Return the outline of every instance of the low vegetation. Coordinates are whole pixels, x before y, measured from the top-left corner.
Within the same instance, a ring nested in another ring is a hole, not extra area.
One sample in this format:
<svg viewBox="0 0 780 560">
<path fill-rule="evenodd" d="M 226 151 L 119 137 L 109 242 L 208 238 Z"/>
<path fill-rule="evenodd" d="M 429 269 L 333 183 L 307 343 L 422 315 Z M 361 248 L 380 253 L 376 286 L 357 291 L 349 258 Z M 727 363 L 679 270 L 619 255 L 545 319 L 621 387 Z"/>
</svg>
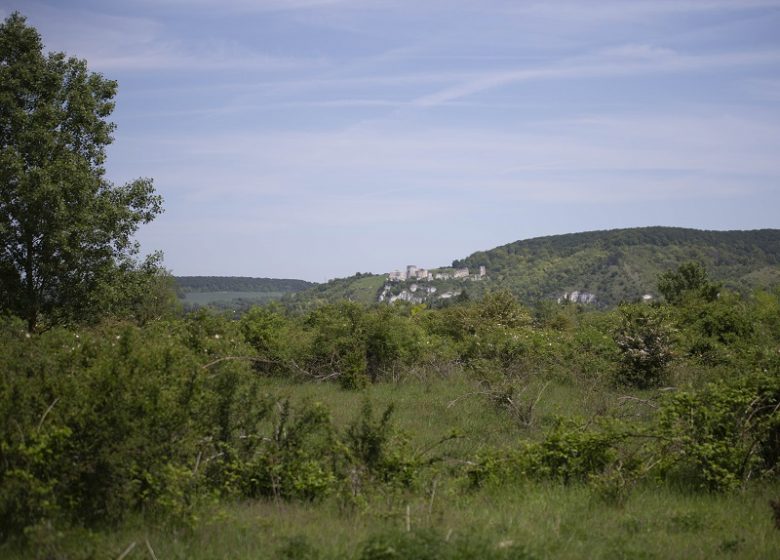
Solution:
<svg viewBox="0 0 780 560">
<path fill-rule="evenodd" d="M 237 320 L 209 311 L 146 322 L 111 321 L 30 334 L 22 321 L 8 316 L 0 328 L 0 438 L 0 549 L 5 557 L 117 557 L 135 544 L 125 557 L 192 557 L 517 558 L 643 555 L 650 557 L 704 557 L 731 552 L 747 557 L 773 557 L 780 549 L 768 498 L 780 494 L 777 476 L 780 441 L 780 291 L 761 291 L 745 297 L 721 289 L 715 297 L 705 272 L 691 282 L 672 282 L 691 272 L 685 266 L 664 276 L 673 304 L 630 304 L 605 312 L 567 303 L 525 308 L 508 292 L 491 292 L 481 300 L 437 309 L 406 305 L 367 307 L 345 301 L 294 314 L 279 306 L 254 307 Z M 733 509 L 747 512 L 739 521 L 729 521 Z"/>
</svg>

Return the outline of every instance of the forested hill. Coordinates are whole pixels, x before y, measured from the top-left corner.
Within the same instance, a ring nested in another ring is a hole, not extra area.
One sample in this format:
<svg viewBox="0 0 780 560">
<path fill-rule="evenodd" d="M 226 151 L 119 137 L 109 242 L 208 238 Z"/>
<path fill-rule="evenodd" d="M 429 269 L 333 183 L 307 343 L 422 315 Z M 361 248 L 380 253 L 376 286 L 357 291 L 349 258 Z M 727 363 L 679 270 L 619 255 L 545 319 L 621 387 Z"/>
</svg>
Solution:
<svg viewBox="0 0 780 560">
<path fill-rule="evenodd" d="M 195 276 L 181 276 L 175 278 L 179 295 L 187 309 L 191 309 L 206 306 L 229 310 L 243 310 L 255 305 L 281 300 L 284 296 L 310 289 L 317 284 L 297 279 L 285 279 L 241 277 Z"/>
<path fill-rule="evenodd" d="M 690 261 L 698 262 L 705 266 L 711 278 L 734 290 L 746 293 L 756 288 L 780 285 L 780 230 L 772 229 L 745 231 L 710 231 L 665 227 L 647 227 L 555 235 L 519 241 L 485 251 L 481 251 L 452 263 L 453 268 L 468 267 L 472 274 L 478 272 L 480 266 L 486 266 L 487 276 L 478 281 L 465 280 L 433 281 L 424 285 L 438 289 L 426 302 L 436 304 L 441 293 L 464 291 L 469 297 L 478 298 L 486 291 L 507 288 L 523 302 L 532 305 L 543 300 L 555 300 L 573 292 L 590 297 L 594 305 L 606 307 L 637 299 L 647 294 L 658 297 L 656 285 L 658 274 Z M 345 299 L 366 303 L 376 302 L 387 281 L 387 275 L 358 274 L 349 278 L 337 279 L 285 297 L 288 304 L 301 308 L 309 308 L 324 302 L 333 302 Z M 397 292 L 419 281 L 391 284 Z"/>
<path fill-rule="evenodd" d="M 438 289 L 437 293 L 465 291 L 468 296 L 478 298 L 486 291 L 507 288 L 526 304 L 555 299 L 574 292 L 593 296 L 592 303 L 603 307 L 637 299 L 647 294 L 657 297 L 656 281 L 659 274 L 692 260 L 703 264 L 713 280 L 721 282 L 728 288 L 743 292 L 780 284 L 780 230 L 772 229 L 745 231 L 710 231 L 664 227 L 648 227 L 576 233 L 542 237 L 518 241 L 489 250 L 477 252 L 451 264 L 455 268 L 468 267 L 472 274 L 485 265 L 488 275 L 479 281 L 457 280 L 429 283 Z M 239 277 L 184 276 L 175 278 L 185 303 L 193 305 L 214 305 L 234 309 L 281 298 L 290 308 L 307 309 L 323 303 L 348 300 L 369 304 L 376 302 L 386 283 L 387 275 L 364 273 L 319 284 L 301 280 Z M 411 281 L 395 285 L 398 290 L 411 285 Z M 437 302 L 434 294 L 429 303 Z"/>
<path fill-rule="evenodd" d="M 674 268 L 687 261 L 698 261 L 706 267 L 711 277 L 730 288 L 742 291 L 780 283 L 780 230 L 772 229 L 745 231 L 705 231 L 685 228 L 647 227 L 578 233 L 543 237 L 515 242 L 486 251 L 477 252 L 462 260 L 453 261 L 453 266 L 474 269 L 485 265 L 490 279 L 483 287 L 507 287 L 526 302 L 559 297 L 564 293 L 576 290 L 593 293 L 601 305 L 612 305 L 624 300 L 631 300 L 646 294 L 656 294 L 656 279 L 659 273 Z"/>
<path fill-rule="evenodd" d="M 344 278 L 336 278 L 322 284 L 318 284 L 304 291 L 293 294 L 285 295 L 283 299 L 288 308 L 300 311 L 315 308 L 320 305 L 342 301 L 350 301 L 367 304 L 376 302 L 379 293 L 386 280 L 386 274 L 357 273 L 352 276 Z"/>
<path fill-rule="evenodd" d="M 201 293 L 210 292 L 298 292 L 315 286 L 315 283 L 294 279 L 286 279 L 239 277 L 205 276 L 177 276 L 175 278 L 178 288 L 184 293 L 193 292 Z"/>
</svg>

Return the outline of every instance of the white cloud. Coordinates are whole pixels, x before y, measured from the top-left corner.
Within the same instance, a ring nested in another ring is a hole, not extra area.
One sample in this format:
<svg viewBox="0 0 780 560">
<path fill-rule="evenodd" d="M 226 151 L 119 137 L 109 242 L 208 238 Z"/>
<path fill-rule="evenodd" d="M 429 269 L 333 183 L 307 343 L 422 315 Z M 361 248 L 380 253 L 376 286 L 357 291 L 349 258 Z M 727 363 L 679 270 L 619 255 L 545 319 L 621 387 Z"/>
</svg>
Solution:
<svg viewBox="0 0 780 560">
<path fill-rule="evenodd" d="M 745 52 L 735 52 L 706 55 L 689 55 L 677 54 L 670 50 L 645 47 L 639 48 L 632 45 L 616 49 L 611 49 L 589 56 L 574 58 L 559 64 L 543 67 L 513 70 L 491 71 L 457 85 L 417 98 L 414 103 L 424 107 L 434 106 L 481 92 L 516 83 L 528 81 L 551 80 L 672 73 L 718 69 L 756 65 L 771 64 L 780 62 L 780 51 L 776 50 Z"/>
<path fill-rule="evenodd" d="M 277 12 L 340 8 L 360 9 L 364 10 L 398 4 L 392 0 L 125 0 L 130 4 L 149 7 L 160 7 L 195 10 L 212 10 L 227 11 L 239 13 L 258 12 Z"/>
<path fill-rule="evenodd" d="M 780 79 L 753 79 L 747 81 L 742 85 L 742 89 L 753 98 L 765 101 L 780 101 Z"/>
<path fill-rule="evenodd" d="M 618 22 L 641 21 L 647 18 L 694 13 L 719 12 L 732 12 L 766 8 L 780 8 L 780 0 L 602 0 L 585 2 L 573 0 L 553 0 L 541 2 L 527 2 L 511 4 L 509 11 L 521 16 L 554 19 L 560 21 L 575 21 L 579 23 L 593 22 L 614 24 Z"/>
<path fill-rule="evenodd" d="M 182 70 L 186 71 L 243 70 L 281 71 L 286 70 L 320 68 L 327 64 L 323 58 L 304 58 L 274 55 L 248 48 L 228 39 L 201 41 L 177 39 L 173 31 L 159 20 L 149 17 L 108 15 L 104 13 L 63 8 L 35 2 L 25 11 L 30 23 L 41 32 L 48 50 L 59 51 L 88 60 L 91 69 L 104 72 L 129 70 L 138 71 Z"/>
<path fill-rule="evenodd" d="M 242 208 L 275 204 L 301 213 L 303 208 L 328 210 L 330 220 L 346 222 L 359 213 L 375 221 L 402 221 L 412 206 L 452 208 L 461 200 L 499 202 L 504 199 L 555 202 L 599 200 L 633 201 L 703 197 L 739 197 L 751 189 L 780 181 L 780 127 L 776 118 L 749 118 L 709 113 L 697 115 L 676 114 L 615 116 L 610 115 L 529 123 L 516 133 L 474 128 L 438 128 L 402 123 L 393 126 L 371 125 L 335 131 L 309 132 L 242 132 L 204 137 L 176 136 L 144 140 L 149 155 L 166 154 L 166 162 L 145 161 L 137 149 L 134 166 L 155 177 L 160 190 L 170 190 L 189 204 L 240 204 Z"/>
</svg>

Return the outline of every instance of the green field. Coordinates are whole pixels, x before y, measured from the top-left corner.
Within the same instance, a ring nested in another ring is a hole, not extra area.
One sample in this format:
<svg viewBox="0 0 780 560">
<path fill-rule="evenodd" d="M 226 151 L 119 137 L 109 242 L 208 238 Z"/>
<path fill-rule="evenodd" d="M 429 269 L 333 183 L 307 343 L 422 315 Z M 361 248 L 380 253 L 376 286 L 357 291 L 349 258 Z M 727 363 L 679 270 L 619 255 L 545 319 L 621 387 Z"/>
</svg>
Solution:
<svg viewBox="0 0 780 560">
<path fill-rule="evenodd" d="M 233 302 L 235 300 L 250 300 L 258 303 L 262 303 L 281 299 L 285 292 L 254 292 L 232 291 L 216 291 L 212 292 L 188 292 L 183 295 L 183 301 L 189 304 L 194 304 L 203 306 L 220 302 L 225 303 Z"/>
<path fill-rule="evenodd" d="M 49 558 L 46 547 L 59 552 L 58 558 L 116 558 L 129 549 L 126 559 L 266 559 L 282 558 L 321 559 L 452 558 L 645 558 L 649 559 L 780 558 L 780 531 L 774 528 L 768 498 L 780 495 L 780 483 L 765 482 L 726 494 L 682 491 L 650 481 L 636 484 L 619 504 L 609 501 L 593 484 L 519 481 L 473 489 L 452 473 L 483 449 L 510 448 L 525 438 L 539 439 L 555 417 L 593 415 L 595 410 L 629 416 L 637 413 L 636 407 L 622 400 L 626 392 L 606 391 L 587 399 L 568 384 L 552 382 L 541 396 L 532 426 L 519 425 L 479 393 L 480 386 L 460 371 L 447 377 L 373 385 L 362 392 L 346 391 L 333 385 L 292 383 L 281 380 L 265 380 L 261 390 L 297 402 L 318 401 L 331 411 L 334 424 L 344 429 L 368 399 L 380 410 L 388 403 L 396 404 L 395 425 L 414 451 L 437 459 L 417 488 L 402 490 L 378 489 L 367 494 L 359 504 L 347 503 L 337 494 L 313 502 L 264 499 L 200 506 L 188 526 L 156 524 L 135 516 L 115 531 L 76 531 L 48 537 L 37 558 Z M 0 548 L 4 559 L 31 558 L 29 549 Z M 455 429 L 461 438 L 436 446 L 436 442 Z M 648 393 L 632 393 L 636 397 L 651 397 Z"/>
</svg>

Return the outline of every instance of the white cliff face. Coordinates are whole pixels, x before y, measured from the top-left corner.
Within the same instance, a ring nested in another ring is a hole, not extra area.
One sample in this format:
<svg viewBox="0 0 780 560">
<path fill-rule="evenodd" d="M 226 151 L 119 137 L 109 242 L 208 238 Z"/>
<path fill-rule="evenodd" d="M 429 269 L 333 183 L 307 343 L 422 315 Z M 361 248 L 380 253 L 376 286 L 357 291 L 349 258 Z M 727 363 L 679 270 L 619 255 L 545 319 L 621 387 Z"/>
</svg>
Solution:
<svg viewBox="0 0 780 560">
<path fill-rule="evenodd" d="M 434 272 L 425 268 L 419 268 L 415 265 L 408 265 L 405 270 L 396 270 L 387 274 L 388 280 L 394 282 L 402 282 L 415 280 L 422 281 L 445 280 L 456 279 L 478 281 L 487 277 L 487 270 L 484 265 L 479 267 L 479 271 L 471 275 L 467 267 L 456 269 L 449 268 L 443 269 L 438 269 Z"/>
<path fill-rule="evenodd" d="M 403 290 L 401 293 L 390 297 L 388 301 L 392 303 L 396 301 L 404 301 L 417 304 L 419 303 L 423 303 L 424 299 L 423 297 L 415 296 L 407 290 Z"/>
<path fill-rule="evenodd" d="M 479 272 L 470 275 L 468 268 L 448 269 L 438 269 L 434 272 L 425 268 L 419 268 L 415 265 L 408 265 L 405 270 L 398 270 L 388 273 L 386 281 L 381 291 L 377 297 L 377 301 L 391 303 L 398 301 L 404 301 L 417 304 L 456 297 L 461 294 L 462 290 L 449 290 L 442 292 L 445 288 L 441 286 L 424 285 L 439 280 L 480 281 L 487 278 L 487 272 L 485 266 L 479 266 Z"/>
<path fill-rule="evenodd" d="M 596 295 L 589 292 L 576 290 L 571 292 L 565 292 L 562 296 L 557 299 L 558 303 L 566 302 L 566 301 L 574 303 L 591 304 L 596 302 Z"/>
<path fill-rule="evenodd" d="M 457 296 L 461 294 L 463 292 L 461 291 L 448 291 L 443 293 L 438 297 L 441 299 L 449 299 Z"/>
<path fill-rule="evenodd" d="M 438 291 L 437 286 L 421 286 L 417 284 L 412 285 L 395 294 L 393 292 L 394 284 L 392 280 L 384 285 L 382 290 L 378 296 L 377 301 L 382 302 L 392 303 L 396 301 L 404 301 L 416 304 L 423 303 L 427 300 L 433 299 Z M 441 299 L 447 299 L 460 294 L 460 290 L 453 292 L 445 292 L 437 297 Z"/>
</svg>

